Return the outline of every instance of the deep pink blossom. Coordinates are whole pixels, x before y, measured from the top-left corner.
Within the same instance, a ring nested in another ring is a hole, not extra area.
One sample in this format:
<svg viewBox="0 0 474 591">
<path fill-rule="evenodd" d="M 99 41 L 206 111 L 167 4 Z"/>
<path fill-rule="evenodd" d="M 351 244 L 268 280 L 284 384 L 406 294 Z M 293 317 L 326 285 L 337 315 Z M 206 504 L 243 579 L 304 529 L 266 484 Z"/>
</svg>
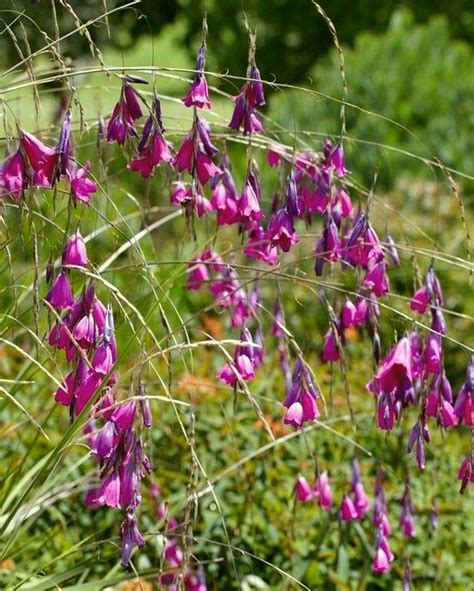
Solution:
<svg viewBox="0 0 474 591">
<path fill-rule="evenodd" d="M 76 266 L 87 267 L 88 262 L 86 246 L 79 229 L 73 234 L 65 246 L 63 253 L 62 260 L 62 265 L 74 265 Z"/>
</svg>

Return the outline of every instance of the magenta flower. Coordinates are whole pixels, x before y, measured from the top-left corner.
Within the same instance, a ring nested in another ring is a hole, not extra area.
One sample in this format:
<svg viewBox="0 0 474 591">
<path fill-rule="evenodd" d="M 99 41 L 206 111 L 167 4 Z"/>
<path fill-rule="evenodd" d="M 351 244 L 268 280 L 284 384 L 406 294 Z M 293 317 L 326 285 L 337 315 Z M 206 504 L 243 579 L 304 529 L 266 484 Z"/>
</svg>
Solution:
<svg viewBox="0 0 474 591">
<path fill-rule="evenodd" d="M 373 522 L 376 527 L 379 528 L 384 536 L 389 536 L 392 532 L 388 516 L 388 512 L 386 504 L 384 488 L 383 487 L 383 471 L 377 477 L 375 485 L 375 495 L 373 515 Z"/>
<path fill-rule="evenodd" d="M 350 497 L 346 494 L 344 494 L 340 509 L 340 519 L 343 521 L 352 521 L 358 519 L 358 514 L 353 502 Z"/>
<path fill-rule="evenodd" d="M 92 453 L 96 455 L 102 461 L 108 459 L 118 441 L 118 437 L 116 433 L 114 423 L 111 421 L 107 421 L 95 438 L 92 447 Z"/>
<path fill-rule="evenodd" d="M 75 399 L 75 414 L 79 415 L 89 402 L 97 391 L 102 381 L 103 376 L 93 371 L 88 371 L 85 375 L 83 379 L 78 385 L 74 395 Z"/>
<path fill-rule="evenodd" d="M 240 198 L 238 202 L 238 211 L 241 219 L 246 222 L 258 221 L 264 217 L 264 214 L 261 209 L 259 201 L 250 181 L 248 178 L 244 185 L 244 187 Z"/>
<path fill-rule="evenodd" d="M 332 507 L 332 494 L 329 482 L 329 478 L 327 472 L 323 471 L 316 479 L 314 485 L 314 495 L 318 500 L 319 507 L 325 510 L 330 510 Z"/>
<path fill-rule="evenodd" d="M 469 483 L 474 483 L 474 453 L 471 452 L 469 455 L 464 458 L 459 469 L 457 477 L 458 480 L 461 480 L 461 487 L 460 491 L 462 495 L 465 491 Z"/>
<path fill-rule="evenodd" d="M 25 163 L 22 151 L 19 148 L 7 161 L 1 170 L 0 175 L 0 195 L 7 193 L 13 200 L 18 200 L 22 198 L 28 185 L 28 179 L 26 171 Z"/>
<path fill-rule="evenodd" d="M 421 314 L 425 313 L 429 305 L 430 301 L 430 296 L 426 287 L 424 286 L 415 292 L 413 296 L 410 301 L 410 309 L 417 312 Z"/>
<path fill-rule="evenodd" d="M 78 200 L 87 203 L 90 201 L 90 195 L 98 190 L 95 183 L 87 177 L 90 170 L 90 164 L 88 161 L 82 166 L 78 166 L 70 159 L 67 171 L 71 187 L 71 190 L 74 202 Z"/>
<path fill-rule="evenodd" d="M 359 465 L 356 459 L 353 462 L 352 492 L 354 496 L 354 506 L 357 513 L 358 519 L 363 519 L 370 507 L 370 502 L 366 494 L 362 483 L 360 479 Z"/>
<path fill-rule="evenodd" d="M 190 290 L 199 290 L 203 285 L 209 281 L 209 275 L 207 265 L 202 263 L 202 261 L 199 257 L 191 260 L 188 267 L 188 275 L 187 288 Z"/>
<path fill-rule="evenodd" d="M 391 392 L 396 389 L 405 388 L 412 382 L 412 353 L 409 338 L 403 337 L 391 350 L 382 363 L 379 370 L 374 377 L 378 392 Z"/>
<path fill-rule="evenodd" d="M 294 401 L 288 408 L 284 418 L 284 423 L 290 425 L 291 425 L 297 429 L 300 429 L 305 421 L 304 411 L 302 404 L 298 401 Z"/>
<path fill-rule="evenodd" d="M 194 80 L 191 85 L 186 96 L 181 100 L 187 108 L 194 106 L 201 109 L 205 107 L 211 110 L 211 103 L 209 99 L 209 94 L 207 82 L 203 72 L 205 65 L 205 56 L 206 46 L 204 41 L 203 41 L 198 51 L 196 59 L 196 74 Z"/>
<path fill-rule="evenodd" d="M 311 375 L 302 358 L 298 357 L 295 364 L 291 378 L 291 382 L 283 406 L 287 409 L 284 420 L 284 424 L 290 424 L 298 429 L 302 427 L 303 423 L 307 421 L 313 421 L 319 416 L 319 412 L 316 401 L 319 393 L 314 384 Z"/>
<path fill-rule="evenodd" d="M 272 266 L 276 265 L 278 262 L 278 251 L 277 247 L 272 245 L 266 236 L 265 230 L 257 223 L 250 228 L 247 242 L 243 251 L 246 257 L 261 260 Z"/>
<path fill-rule="evenodd" d="M 429 430 L 424 416 L 421 416 L 412 428 L 410 432 L 407 448 L 409 454 L 415 446 L 416 451 L 416 457 L 417 465 L 419 470 L 424 470 L 425 466 L 425 443 L 429 443 L 431 438 Z"/>
<path fill-rule="evenodd" d="M 462 386 L 456 398 L 454 406 L 454 412 L 460 424 L 463 423 L 468 426 L 474 426 L 474 357 L 472 357 L 467 368 L 467 375 L 465 383 Z"/>
<path fill-rule="evenodd" d="M 122 403 L 116 407 L 112 414 L 111 419 L 119 431 L 128 431 L 132 426 L 135 418 L 136 412 L 136 405 L 135 401 L 129 401 Z"/>
<path fill-rule="evenodd" d="M 387 294 L 389 290 L 389 281 L 386 272 L 386 265 L 384 261 L 381 261 L 376 263 L 367 273 L 363 280 L 362 285 L 364 286 L 378 298 Z"/>
<path fill-rule="evenodd" d="M 89 313 L 82 317 L 74 327 L 72 334 L 74 338 L 80 346 L 82 348 L 87 350 L 94 345 L 98 337 L 98 331 L 92 310 Z"/>
<path fill-rule="evenodd" d="M 315 265 L 315 272 L 317 276 L 321 276 L 325 262 L 334 262 L 340 258 L 340 241 L 338 235 L 338 230 L 333 218 L 331 214 L 325 216 L 323 233 L 316 245 L 315 252 L 316 256 Z"/>
<path fill-rule="evenodd" d="M 248 330 L 244 328 L 241 332 L 241 341 L 249 344 L 236 347 L 232 364 L 228 363 L 216 373 L 218 378 L 232 387 L 236 386 L 239 380 L 246 381 L 252 380 L 255 376 L 255 367 L 258 360 L 255 355 L 255 345 Z"/>
<path fill-rule="evenodd" d="M 340 188 L 335 191 L 334 200 L 335 198 L 335 208 L 339 211 L 341 216 L 344 218 L 352 216 L 353 212 L 353 207 L 351 199 L 349 195 L 344 189 Z"/>
<path fill-rule="evenodd" d="M 168 144 L 160 132 L 156 131 L 151 137 L 149 145 L 146 145 L 138 149 L 138 154 L 129 163 L 128 168 L 133 171 L 139 172 L 143 178 L 149 178 L 153 173 L 154 168 L 165 162 L 170 162 L 172 159 L 170 148 Z"/>
<path fill-rule="evenodd" d="M 195 106 L 201 109 L 205 107 L 211 110 L 211 103 L 209 97 L 209 92 L 206 79 L 203 73 L 198 73 L 191 85 L 186 96 L 182 100 L 186 107 L 190 107 Z"/>
<path fill-rule="evenodd" d="M 67 275 L 65 271 L 61 271 L 61 272 L 56 279 L 51 289 L 45 299 L 49 302 L 51 306 L 58 310 L 66 310 L 72 308 L 74 300 L 70 284 Z"/>
<path fill-rule="evenodd" d="M 223 171 L 219 167 L 215 165 L 210 156 L 199 150 L 198 149 L 195 159 L 195 165 L 198 178 L 201 184 L 204 185 L 208 183 L 209 179 L 222 174 Z"/>
<path fill-rule="evenodd" d="M 289 214 L 287 208 L 283 208 L 273 214 L 269 221 L 266 233 L 267 236 L 273 246 L 279 246 L 283 252 L 288 252 L 293 244 L 296 244 L 299 240 L 294 228 L 291 216 Z"/>
<path fill-rule="evenodd" d="M 66 377 L 59 388 L 55 391 L 54 397 L 56 402 L 64 406 L 70 406 L 75 389 L 75 373 L 74 371 L 69 374 Z"/>
<path fill-rule="evenodd" d="M 252 80 L 247 81 L 242 87 L 238 95 L 233 98 L 235 104 L 233 114 L 230 122 L 228 126 L 232 129 L 238 130 L 243 126 L 243 135 L 257 133 L 263 131 L 262 125 L 257 115 L 256 108 L 265 104 L 262 81 L 257 67 L 253 64 L 249 69 L 249 76 Z"/>
<path fill-rule="evenodd" d="M 377 262 L 381 261 L 384 257 L 384 253 L 379 238 L 367 220 L 366 216 L 362 212 L 355 221 L 345 243 L 344 254 L 344 258 L 353 265 L 367 268 Z"/>
<path fill-rule="evenodd" d="M 194 136 L 191 131 L 186 137 L 174 158 L 173 157 L 172 163 L 177 169 L 178 171 L 182 172 L 186 169 L 191 175 L 193 166 L 194 156 Z"/>
<path fill-rule="evenodd" d="M 297 480 L 295 484 L 295 490 L 298 500 L 302 502 L 305 502 L 313 498 L 313 492 L 311 488 L 306 479 L 302 476 L 298 476 Z"/>
<path fill-rule="evenodd" d="M 122 542 L 121 553 L 121 563 L 122 567 L 127 568 L 129 564 L 134 545 L 140 548 L 144 546 L 145 541 L 139 531 L 136 523 L 136 519 L 133 512 L 127 512 L 125 519 L 121 527 Z"/>
<path fill-rule="evenodd" d="M 112 369 L 114 362 L 113 348 L 110 343 L 103 341 L 97 348 L 92 359 L 91 364 L 93 369 L 95 373 L 101 376 L 104 376 L 109 373 Z"/>
<path fill-rule="evenodd" d="M 33 172 L 32 181 L 32 185 L 43 187 L 52 187 L 56 179 L 56 168 L 58 160 L 58 155 L 54 149 L 46 145 L 33 135 L 27 132 L 22 130 L 20 138 L 21 148 L 26 157 Z"/>
<path fill-rule="evenodd" d="M 128 82 L 124 80 L 121 91 L 120 97 L 114 108 L 112 115 L 107 126 L 107 140 L 109 143 L 116 142 L 123 145 L 127 136 L 137 136 L 135 125 L 135 121 L 143 115 L 138 98 L 138 94 Z"/>
<path fill-rule="evenodd" d="M 279 145 L 275 144 L 271 144 L 268 150 L 267 154 L 268 164 L 272 167 L 277 167 L 281 165 L 284 161 L 285 157 L 285 150 L 284 146 Z"/>
<path fill-rule="evenodd" d="M 86 247 L 84 240 L 81 235 L 78 229 L 65 246 L 63 253 L 62 260 L 62 265 L 72 265 L 84 267 L 87 267 L 88 261 Z"/>
<path fill-rule="evenodd" d="M 229 191 L 224 182 L 218 182 L 212 191 L 211 202 L 213 209 L 217 211 L 217 223 L 219 226 L 224 225 L 231 225 L 239 221 L 237 199 L 236 195 Z"/>
<path fill-rule="evenodd" d="M 179 566 L 183 559 L 183 554 L 180 548 L 176 539 L 172 539 L 167 541 L 164 551 L 164 557 L 170 567 L 174 568 Z"/>
<path fill-rule="evenodd" d="M 118 471 L 114 470 L 110 474 L 104 481 L 97 492 L 97 502 L 101 504 L 110 507 L 120 508 L 120 480 Z"/>
<path fill-rule="evenodd" d="M 372 564 L 372 571 L 375 573 L 380 574 L 388 572 L 390 569 L 390 562 L 386 552 L 380 545 L 376 550 L 375 553 Z"/>
<path fill-rule="evenodd" d="M 334 171 L 338 177 L 343 177 L 347 175 L 350 171 L 346 169 L 345 163 L 344 152 L 342 143 L 338 143 L 336 147 L 332 151 L 329 156 L 329 165 Z"/>
<path fill-rule="evenodd" d="M 337 347 L 333 331 L 332 329 L 329 329 L 324 338 L 322 350 L 321 354 L 321 358 L 323 362 L 335 362 L 340 359 L 340 355 L 338 347 Z"/>
<path fill-rule="evenodd" d="M 342 331 L 348 328 L 356 326 L 357 314 L 358 312 L 355 305 L 347 298 L 345 298 L 343 305 L 341 309 L 340 320 L 340 330 Z"/>
<path fill-rule="evenodd" d="M 426 374 L 430 373 L 437 374 L 441 373 L 442 363 L 442 341 L 440 335 L 430 332 L 427 338 L 425 348 L 423 352 L 424 369 Z"/>
</svg>

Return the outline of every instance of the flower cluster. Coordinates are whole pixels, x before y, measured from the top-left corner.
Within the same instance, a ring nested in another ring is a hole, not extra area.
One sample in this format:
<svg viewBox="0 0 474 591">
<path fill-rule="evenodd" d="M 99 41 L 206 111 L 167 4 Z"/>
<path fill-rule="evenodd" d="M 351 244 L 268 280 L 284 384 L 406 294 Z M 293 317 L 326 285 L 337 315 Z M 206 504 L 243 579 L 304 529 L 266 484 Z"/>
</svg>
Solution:
<svg viewBox="0 0 474 591">
<path fill-rule="evenodd" d="M 85 428 L 92 453 L 99 461 L 99 485 L 86 494 L 86 504 L 93 507 L 102 505 L 115 508 L 123 508 L 125 512 L 122 528 L 122 566 L 128 566 L 133 546 L 144 546 L 144 540 L 138 530 L 135 512 L 141 502 L 140 483 L 146 474 L 152 473 L 150 461 L 145 453 L 140 431 L 151 426 L 152 418 L 144 387 L 140 381 L 137 394 L 138 402 L 132 400 L 119 403 L 115 397 L 119 375 L 114 370 L 117 354 L 112 308 L 106 307 L 96 295 L 93 283 L 86 286 L 81 295 L 75 299 L 68 277 L 72 267 L 87 267 L 88 261 L 85 243 L 78 229 L 65 246 L 62 258 L 62 268 L 45 299 L 59 317 L 49 333 L 48 341 L 51 346 L 64 351 L 66 359 L 73 367 L 54 394 L 56 402 L 67 407 L 72 421 L 87 410 L 88 419 Z"/>
<path fill-rule="evenodd" d="M 62 124 L 57 144 L 54 148 L 45 144 L 35 136 L 23 130 L 20 131 L 19 146 L 15 153 L 10 156 L 0 170 L 0 196 L 7 195 L 17 201 L 23 198 L 25 192 L 28 187 L 54 188 L 59 180 L 64 179 L 69 185 L 72 202 L 76 204 L 78 200 L 86 203 L 90 201 L 91 194 L 96 192 L 97 188 L 94 182 L 87 177 L 91 166 L 87 161 L 83 166 L 74 161 L 71 135 L 71 114 L 68 110 Z"/>
</svg>

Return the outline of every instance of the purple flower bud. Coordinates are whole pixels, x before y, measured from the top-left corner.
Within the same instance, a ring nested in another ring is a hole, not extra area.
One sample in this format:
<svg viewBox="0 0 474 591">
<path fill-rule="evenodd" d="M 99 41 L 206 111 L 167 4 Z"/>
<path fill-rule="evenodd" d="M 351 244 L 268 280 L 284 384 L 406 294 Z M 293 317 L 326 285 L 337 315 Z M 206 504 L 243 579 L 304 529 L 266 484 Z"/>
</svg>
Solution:
<svg viewBox="0 0 474 591">
<path fill-rule="evenodd" d="M 287 191 L 286 195 L 287 199 L 286 203 L 287 205 L 287 210 L 292 219 L 301 215 L 301 211 L 298 203 L 296 183 L 293 171 L 291 171 L 287 179 Z"/>
<path fill-rule="evenodd" d="M 139 402 L 139 406 L 142 419 L 143 426 L 148 428 L 152 426 L 153 421 L 150 407 L 150 403 L 145 390 L 144 383 L 140 382 L 138 390 L 139 398 L 140 396 Z"/>
<path fill-rule="evenodd" d="M 133 513 L 127 512 L 125 519 L 121 527 L 122 540 L 121 559 L 121 564 L 124 568 L 128 567 L 134 544 L 135 545 L 140 548 L 144 546 L 145 542 L 139 531 L 136 523 L 136 519 Z"/>
<path fill-rule="evenodd" d="M 386 245 L 386 249 L 394 265 L 398 266 L 400 264 L 400 260 L 396 246 L 394 241 L 392 237 L 388 234 L 387 234 L 385 239 Z"/>
<path fill-rule="evenodd" d="M 205 151 L 209 157 L 213 157 L 218 153 L 218 149 L 212 144 L 210 136 L 210 126 L 206 121 L 201 118 L 197 116 L 195 121 L 200 140 L 202 141 Z"/>
<path fill-rule="evenodd" d="M 260 73 L 256 65 L 255 64 L 251 66 L 250 75 L 253 94 L 256 106 L 261 106 L 265 105 L 264 91 Z"/>
</svg>

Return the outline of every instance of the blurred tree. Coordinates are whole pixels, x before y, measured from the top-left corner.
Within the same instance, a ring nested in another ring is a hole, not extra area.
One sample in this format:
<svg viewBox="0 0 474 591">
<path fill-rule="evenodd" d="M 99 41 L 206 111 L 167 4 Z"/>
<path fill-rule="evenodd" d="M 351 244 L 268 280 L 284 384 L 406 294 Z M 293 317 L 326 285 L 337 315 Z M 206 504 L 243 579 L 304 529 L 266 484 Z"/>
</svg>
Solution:
<svg viewBox="0 0 474 591">
<path fill-rule="evenodd" d="M 201 31 L 202 7 L 207 7 L 209 26 L 209 68 L 244 75 L 247 53 L 247 41 L 242 16 L 243 8 L 251 24 L 256 26 L 258 31 L 258 63 L 263 75 L 267 78 L 274 76 L 287 83 L 301 83 L 316 60 L 327 52 L 333 44 L 326 24 L 318 14 L 312 0 L 227 0 L 207 0 L 201 4 L 195 0 L 143 0 L 131 9 L 115 12 L 108 18 L 112 33 L 109 40 L 103 27 L 93 26 L 88 30 L 101 47 L 108 43 L 124 48 L 131 46 L 140 35 L 158 34 L 164 25 L 180 18 L 185 24 L 184 42 L 193 54 Z M 321 4 L 333 21 L 342 42 L 351 45 L 358 33 L 364 31 L 384 31 L 395 8 L 401 5 L 410 8 L 418 21 L 425 21 L 434 14 L 445 14 L 450 20 L 454 37 L 474 41 L 474 9 L 472 0 L 384 0 L 364 0 L 348 5 L 345 0 L 321 0 Z M 9 23 L 16 21 L 12 28 L 19 40 L 20 48 L 26 48 L 19 20 L 13 11 L 25 11 L 27 16 L 34 20 L 39 29 L 54 39 L 55 31 L 50 0 L 0 0 L 4 22 Z M 67 5 L 73 9 L 83 23 L 98 17 L 106 6 L 109 10 L 127 4 L 125 0 L 53 0 L 61 30 L 71 30 L 74 26 Z M 63 52 L 73 59 L 90 52 L 85 36 L 74 35 L 64 41 L 61 46 Z M 6 34 L 0 41 L 0 48 L 10 64 L 18 60 L 17 54 Z M 44 35 L 38 34 L 28 40 L 33 51 L 44 45 Z"/>
</svg>

